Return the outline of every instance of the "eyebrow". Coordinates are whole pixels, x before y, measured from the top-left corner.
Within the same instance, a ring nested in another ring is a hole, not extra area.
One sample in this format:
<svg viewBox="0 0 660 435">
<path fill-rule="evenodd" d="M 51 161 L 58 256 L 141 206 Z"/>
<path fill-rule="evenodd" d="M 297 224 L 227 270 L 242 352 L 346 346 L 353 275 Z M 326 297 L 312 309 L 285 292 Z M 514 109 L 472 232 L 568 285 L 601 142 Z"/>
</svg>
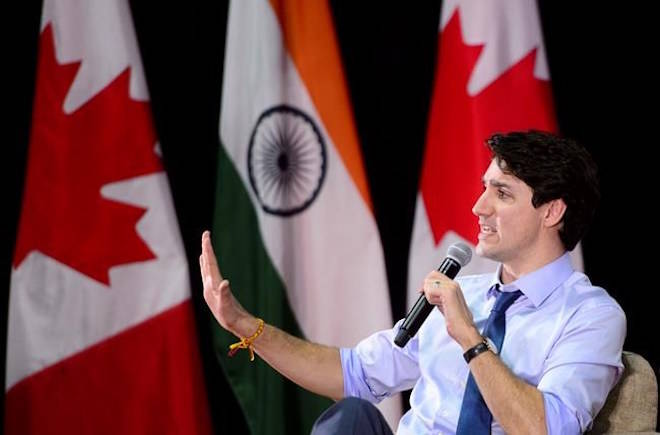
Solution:
<svg viewBox="0 0 660 435">
<path fill-rule="evenodd" d="M 482 183 L 485 184 L 487 183 L 494 187 L 499 188 L 506 188 L 510 190 L 512 189 L 511 185 L 507 184 L 507 183 L 495 180 L 491 180 L 487 182 L 486 180 L 482 178 Z"/>
</svg>

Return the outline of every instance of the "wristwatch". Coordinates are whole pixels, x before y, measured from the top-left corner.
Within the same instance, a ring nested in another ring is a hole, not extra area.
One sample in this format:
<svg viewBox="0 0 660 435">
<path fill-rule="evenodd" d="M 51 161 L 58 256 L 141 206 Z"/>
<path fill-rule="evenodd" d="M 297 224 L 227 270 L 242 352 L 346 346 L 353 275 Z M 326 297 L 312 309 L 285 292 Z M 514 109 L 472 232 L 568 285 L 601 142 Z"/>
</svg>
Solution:
<svg viewBox="0 0 660 435">
<path fill-rule="evenodd" d="M 482 338 L 482 342 L 479 343 L 466 351 L 463 356 L 468 365 L 472 359 L 482 353 L 489 350 L 496 354 L 498 353 L 494 348 L 491 341 L 487 338 Z"/>
</svg>

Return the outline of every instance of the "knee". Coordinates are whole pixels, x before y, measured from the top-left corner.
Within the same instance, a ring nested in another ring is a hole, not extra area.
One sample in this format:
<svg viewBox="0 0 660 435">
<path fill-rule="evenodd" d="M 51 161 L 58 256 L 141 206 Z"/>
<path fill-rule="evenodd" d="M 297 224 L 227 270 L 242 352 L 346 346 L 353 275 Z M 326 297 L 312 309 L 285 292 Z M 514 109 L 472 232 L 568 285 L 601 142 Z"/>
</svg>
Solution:
<svg viewBox="0 0 660 435">
<path fill-rule="evenodd" d="M 326 410 L 320 417 L 318 421 L 321 421 L 331 419 L 335 416 L 340 415 L 342 419 L 351 418 L 355 418 L 355 417 L 363 414 L 372 412 L 372 409 L 377 412 L 377 410 L 373 404 L 363 399 L 356 397 L 347 397 L 338 401 Z"/>
<path fill-rule="evenodd" d="M 312 431 L 314 435 L 341 434 L 387 433 L 378 428 L 386 427 L 383 417 L 375 406 L 366 400 L 355 397 L 347 397 L 337 402 L 325 411 L 317 420 Z"/>
<path fill-rule="evenodd" d="M 367 412 L 371 410 L 377 410 L 377 408 L 371 403 L 364 399 L 356 397 L 347 397 L 336 402 L 334 406 L 338 406 L 342 407 L 347 410 Z"/>
</svg>

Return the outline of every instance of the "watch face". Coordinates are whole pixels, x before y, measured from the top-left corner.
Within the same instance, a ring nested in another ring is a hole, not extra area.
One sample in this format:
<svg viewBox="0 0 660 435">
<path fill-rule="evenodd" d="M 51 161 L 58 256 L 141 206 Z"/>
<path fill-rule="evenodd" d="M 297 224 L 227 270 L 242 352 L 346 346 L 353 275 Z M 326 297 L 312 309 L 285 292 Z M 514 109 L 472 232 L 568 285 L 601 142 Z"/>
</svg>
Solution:
<svg viewBox="0 0 660 435">
<path fill-rule="evenodd" d="M 487 345 L 492 352 L 497 355 L 498 353 L 499 355 L 499 351 L 498 349 L 493 342 L 489 337 L 487 337 L 485 338 Z"/>
</svg>

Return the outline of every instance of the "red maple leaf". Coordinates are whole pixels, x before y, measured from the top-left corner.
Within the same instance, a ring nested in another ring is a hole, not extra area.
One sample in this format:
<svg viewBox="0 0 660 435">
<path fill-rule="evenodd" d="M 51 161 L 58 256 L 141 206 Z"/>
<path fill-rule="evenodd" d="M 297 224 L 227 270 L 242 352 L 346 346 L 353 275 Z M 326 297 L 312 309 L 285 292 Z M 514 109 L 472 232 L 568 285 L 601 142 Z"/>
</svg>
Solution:
<svg viewBox="0 0 660 435">
<path fill-rule="evenodd" d="M 448 230 L 453 230 L 465 239 L 476 243 L 476 219 L 471 212 L 472 206 L 481 193 L 481 178 L 490 161 L 490 153 L 483 141 L 493 133 L 534 128 L 549 131 L 556 131 L 556 124 L 550 82 L 535 78 L 533 72 L 536 48 L 475 96 L 467 95 L 467 84 L 483 46 L 468 46 L 463 42 L 458 9 L 441 34 L 438 49 L 438 60 L 421 182 L 421 190 L 436 245 Z"/>
<path fill-rule="evenodd" d="M 52 30 L 49 24 L 41 34 L 37 78 L 22 211 L 13 265 L 17 268 L 30 252 L 39 251 L 104 284 L 109 285 L 108 268 L 121 264 L 152 259 L 156 257 L 137 234 L 135 225 L 147 210 L 102 197 L 100 191 L 105 184 L 160 171 L 163 167 L 154 152 L 155 139 L 149 103 L 132 100 L 128 94 L 130 72 L 129 68 L 81 107 L 70 114 L 63 112 L 63 102 L 81 63 L 57 64 Z"/>
</svg>

